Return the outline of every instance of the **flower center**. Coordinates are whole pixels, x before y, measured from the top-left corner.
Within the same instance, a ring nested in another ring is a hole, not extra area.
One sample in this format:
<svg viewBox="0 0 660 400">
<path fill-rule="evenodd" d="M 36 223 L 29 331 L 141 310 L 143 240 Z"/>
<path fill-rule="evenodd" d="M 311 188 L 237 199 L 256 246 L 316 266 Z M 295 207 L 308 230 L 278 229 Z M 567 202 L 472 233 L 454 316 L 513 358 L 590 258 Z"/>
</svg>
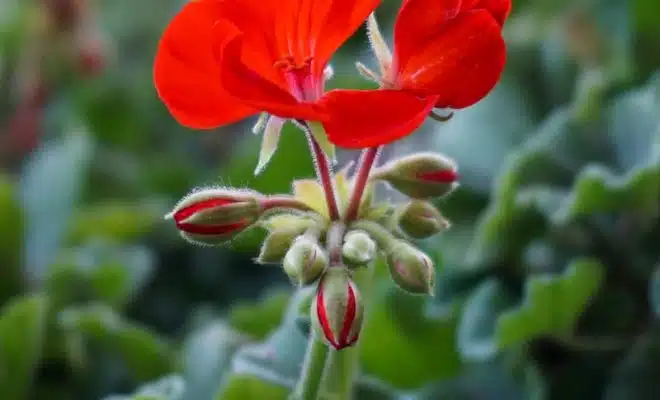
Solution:
<svg viewBox="0 0 660 400">
<path fill-rule="evenodd" d="M 301 63 L 297 63 L 293 56 L 285 56 L 273 64 L 274 68 L 281 70 L 292 94 L 300 101 L 315 101 L 320 97 L 316 83 L 312 75 L 312 65 L 313 57 L 308 57 Z"/>
</svg>

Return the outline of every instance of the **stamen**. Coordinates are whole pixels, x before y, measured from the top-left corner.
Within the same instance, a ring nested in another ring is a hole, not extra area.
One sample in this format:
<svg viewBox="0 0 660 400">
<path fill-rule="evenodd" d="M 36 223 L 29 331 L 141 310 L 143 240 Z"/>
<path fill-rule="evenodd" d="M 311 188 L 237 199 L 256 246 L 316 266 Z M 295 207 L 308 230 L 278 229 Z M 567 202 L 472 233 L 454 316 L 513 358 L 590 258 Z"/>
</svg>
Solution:
<svg viewBox="0 0 660 400">
<path fill-rule="evenodd" d="M 301 63 L 297 63 L 294 57 L 289 55 L 282 58 L 274 63 L 273 67 L 277 69 L 281 69 L 291 92 L 299 101 L 307 101 L 315 99 L 318 95 L 316 91 L 314 80 L 311 73 L 313 57 L 308 57 Z"/>
</svg>

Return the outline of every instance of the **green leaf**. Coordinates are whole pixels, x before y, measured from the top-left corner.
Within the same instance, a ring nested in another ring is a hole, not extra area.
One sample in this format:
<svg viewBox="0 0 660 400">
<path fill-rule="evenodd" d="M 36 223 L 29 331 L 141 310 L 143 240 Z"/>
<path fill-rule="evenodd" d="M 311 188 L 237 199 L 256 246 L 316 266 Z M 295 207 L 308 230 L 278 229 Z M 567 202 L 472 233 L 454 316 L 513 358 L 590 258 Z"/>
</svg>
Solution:
<svg viewBox="0 0 660 400">
<path fill-rule="evenodd" d="M 610 383 L 606 384 L 603 399 L 608 400 L 633 399 L 638 400 L 652 400 L 657 399 L 660 388 L 660 382 L 657 378 L 657 372 L 660 367 L 660 330 L 656 323 L 648 332 L 639 338 L 612 371 Z"/>
<path fill-rule="evenodd" d="M 660 265 L 655 268 L 653 273 L 649 282 L 649 293 L 651 306 L 653 311 L 657 317 L 660 317 Z"/>
<path fill-rule="evenodd" d="M 230 325 L 238 331 L 256 339 L 262 340 L 277 327 L 282 320 L 291 296 L 289 290 L 278 290 L 270 293 L 258 301 L 253 303 L 239 303 L 233 306 L 230 311 L 229 320 Z"/>
<path fill-rule="evenodd" d="M 184 397 L 185 390 L 187 383 L 179 375 L 174 375 L 170 376 L 167 376 L 156 381 L 148 383 L 139 388 L 135 394 L 126 396 L 117 396 L 115 395 L 106 397 L 104 400 L 182 400 L 189 399 L 188 397 Z"/>
<path fill-rule="evenodd" d="M 27 399 L 33 384 L 32 379 L 42 353 L 42 345 L 45 338 L 45 327 L 48 304 L 44 296 L 37 295 L 21 297 L 16 297 L 4 306 L 0 318 L 0 397 L 8 399 Z"/>
<path fill-rule="evenodd" d="M 529 341 L 535 338 L 554 335 L 561 336 L 571 334 L 578 319 L 599 288 L 603 279 L 603 269 L 598 261 L 587 259 L 579 259 L 570 263 L 564 273 L 560 275 L 540 274 L 528 277 L 526 282 L 524 298 L 519 306 L 511 308 L 512 298 L 508 291 L 497 281 L 492 279 L 485 282 L 477 289 L 467 303 L 460 323 L 458 345 L 461 354 L 468 359 L 482 360 L 493 357 L 499 350 Z"/>
<path fill-rule="evenodd" d="M 25 208 L 26 224 L 25 253 L 25 263 L 29 277 L 40 283 L 49 264 L 52 263 L 63 240 L 71 216 L 78 201 L 93 149 L 92 143 L 85 132 L 76 132 L 51 143 L 37 152 L 29 159 L 21 180 L 21 197 Z"/>
<path fill-rule="evenodd" d="M 223 377 L 229 369 L 233 355 L 241 346 L 247 342 L 247 338 L 236 332 L 225 324 L 220 322 L 214 322 L 194 332 L 188 336 L 183 346 L 182 355 L 182 360 L 185 379 L 187 386 L 184 399 L 207 400 L 212 400 L 222 382 Z"/>
<path fill-rule="evenodd" d="M 5 300 L 19 292 L 22 286 L 21 261 L 21 257 L 23 241 L 23 213 L 17 200 L 14 186 L 7 175 L 0 174 L 0 238 L 2 238 L 2 246 L 0 246 L 0 265 L 3 271 L 0 283 L 0 304 L 4 303 Z"/>
<path fill-rule="evenodd" d="M 84 307 L 68 308 L 58 313 L 58 322 L 60 327 L 70 335 L 81 335 L 86 339 L 95 341 L 103 345 L 106 350 L 121 357 L 127 367 L 138 381 L 147 381 L 163 375 L 171 371 L 174 366 L 174 354 L 169 344 L 144 327 L 133 324 L 125 321 L 111 309 L 103 305 L 90 305 Z"/>
<path fill-rule="evenodd" d="M 584 169 L 578 176 L 573 191 L 553 217 L 554 224 L 564 224 L 581 216 L 599 213 L 629 211 L 646 219 L 653 220 L 660 215 L 660 205 L 657 200 L 660 192 L 660 140 L 657 147 L 656 162 L 647 168 L 640 168 L 634 169 L 622 177 L 615 176 L 605 169 L 598 166 L 591 166 Z"/>
<path fill-rule="evenodd" d="M 521 388 L 501 363 L 485 363 L 473 367 L 453 378 L 430 384 L 410 397 L 415 400 L 428 400 L 443 399 L 452 400 L 493 399 L 519 400 L 528 399 L 524 397 Z"/>
<path fill-rule="evenodd" d="M 289 303 L 282 323 L 264 342 L 245 346 L 239 350 L 232 361 L 231 372 L 225 382 L 217 399 L 228 400 L 261 400 L 265 398 L 274 400 L 285 399 L 298 380 L 307 345 L 307 335 L 300 330 L 297 320 L 300 313 L 301 305 L 307 301 L 310 292 L 314 288 L 308 287 L 297 291 Z"/>
<path fill-rule="evenodd" d="M 408 389 L 417 387 L 429 381 L 449 377 L 456 373 L 460 363 L 455 348 L 456 326 L 456 318 L 452 316 L 440 318 L 429 318 L 425 315 L 426 299 L 419 296 L 412 296 L 394 287 L 388 276 L 379 284 L 380 288 L 372 302 L 372 306 L 360 337 L 359 348 L 364 372 L 374 377 L 382 380 L 398 388 Z"/>
<path fill-rule="evenodd" d="M 215 400 L 262 400 L 266 399 L 271 400 L 287 400 L 289 392 L 288 388 L 281 386 L 275 385 L 268 381 L 263 380 L 250 374 L 238 374 L 233 376 L 221 394 Z"/>
<path fill-rule="evenodd" d="M 148 204 L 121 202 L 104 202 L 99 204 L 85 207 L 77 210 L 73 216 L 73 221 L 68 233 L 68 242 L 72 244 L 79 244 L 91 238 L 100 238 L 114 241 L 120 243 L 127 243 L 132 242 L 151 231 L 156 221 L 161 221 L 165 212 L 164 208 L 154 204 Z"/>
<path fill-rule="evenodd" d="M 120 307 L 126 304 L 145 284 L 153 271 L 153 255 L 150 250 L 144 247 L 119 247 L 98 241 L 94 241 L 76 249 L 72 249 L 62 254 L 50 268 L 46 277 L 46 288 L 49 294 L 58 306 L 64 306 L 77 299 L 98 300 L 115 307 Z"/>
</svg>

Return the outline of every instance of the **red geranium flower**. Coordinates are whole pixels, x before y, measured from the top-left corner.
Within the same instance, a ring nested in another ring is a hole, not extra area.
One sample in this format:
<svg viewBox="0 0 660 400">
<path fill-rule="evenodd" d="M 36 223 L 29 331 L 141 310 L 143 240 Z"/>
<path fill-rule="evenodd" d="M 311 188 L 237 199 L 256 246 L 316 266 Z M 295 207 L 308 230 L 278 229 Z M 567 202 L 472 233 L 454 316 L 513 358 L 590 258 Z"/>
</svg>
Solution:
<svg viewBox="0 0 660 400">
<path fill-rule="evenodd" d="M 372 40 L 381 69 L 381 76 L 377 77 L 369 71 L 381 85 L 381 89 L 372 91 L 340 90 L 329 92 L 321 101 L 331 117 L 324 124 L 330 141 L 340 146 L 349 148 L 370 147 L 388 143 L 407 135 L 420 125 L 434 107 L 461 109 L 474 104 L 487 95 L 497 83 L 505 65 L 506 49 L 500 28 L 510 12 L 511 0 L 404 0 L 395 24 L 393 57 L 379 37 L 375 20 L 371 20 Z"/>
<path fill-rule="evenodd" d="M 208 129 L 231 123 L 251 115 L 264 111 L 278 117 L 308 120 L 322 120 L 325 114 L 316 104 L 324 92 L 324 71 L 331 56 L 343 42 L 351 36 L 377 6 L 381 0 L 198 0 L 187 3 L 166 29 L 159 46 L 155 62 L 154 75 L 157 92 L 172 114 L 182 125 L 196 129 Z"/>
</svg>

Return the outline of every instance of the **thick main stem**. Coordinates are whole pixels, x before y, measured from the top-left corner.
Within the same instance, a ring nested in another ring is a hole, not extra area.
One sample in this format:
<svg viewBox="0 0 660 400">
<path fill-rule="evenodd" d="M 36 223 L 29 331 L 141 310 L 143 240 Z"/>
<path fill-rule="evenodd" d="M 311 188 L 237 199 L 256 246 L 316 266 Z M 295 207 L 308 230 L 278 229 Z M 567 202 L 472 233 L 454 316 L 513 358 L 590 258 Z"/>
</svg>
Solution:
<svg viewBox="0 0 660 400">
<path fill-rule="evenodd" d="M 352 221 L 358 218 L 363 195 L 366 188 L 371 170 L 382 147 L 378 146 L 370 148 L 364 150 L 361 156 L 354 182 L 353 189 L 346 214 L 344 219 L 348 222 Z"/>
<path fill-rule="evenodd" d="M 326 344 L 312 332 L 310 335 L 307 352 L 304 360 L 300 379 L 290 399 L 293 400 L 318 400 L 318 393 L 323 376 L 329 350 Z"/>
<path fill-rule="evenodd" d="M 323 188 L 329 213 L 330 220 L 340 220 L 340 214 L 336 198 L 331 169 L 327 156 L 307 127 L 306 132 L 315 161 L 314 163 L 317 175 Z"/>
</svg>

